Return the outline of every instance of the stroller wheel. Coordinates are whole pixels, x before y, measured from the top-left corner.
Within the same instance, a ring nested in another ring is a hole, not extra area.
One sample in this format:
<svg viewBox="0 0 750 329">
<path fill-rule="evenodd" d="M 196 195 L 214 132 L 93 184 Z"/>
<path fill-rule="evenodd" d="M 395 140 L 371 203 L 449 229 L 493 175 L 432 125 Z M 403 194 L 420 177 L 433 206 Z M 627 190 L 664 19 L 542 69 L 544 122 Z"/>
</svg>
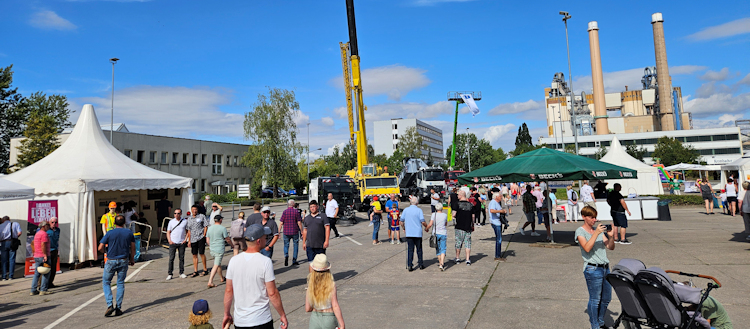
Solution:
<svg viewBox="0 0 750 329">
<path fill-rule="evenodd" d="M 623 320 L 622 324 L 625 329 L 641 329 L 641 327 L 639 323 L 632 323 L 626 320 Z"/>
</svg>

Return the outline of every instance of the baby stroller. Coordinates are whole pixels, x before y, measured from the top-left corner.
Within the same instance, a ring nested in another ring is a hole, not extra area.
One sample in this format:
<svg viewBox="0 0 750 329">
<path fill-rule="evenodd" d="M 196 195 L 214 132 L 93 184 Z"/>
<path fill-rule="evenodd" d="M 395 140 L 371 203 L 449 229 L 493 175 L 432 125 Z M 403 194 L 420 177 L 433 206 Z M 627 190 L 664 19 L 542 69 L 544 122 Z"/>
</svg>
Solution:
<svg viewBox="0 0 750 329">
<path fill-rule="evenodd" d="M 612 285 L 622 305 L 622 311 L 612 328 L 618 328 L 621 321 L 626 329 L 645 327 L 653 328 L 686 329 L 710 328 L 709 323 L 700 314 L 701 305 L 709 295 L 710 291 L 721 286 L 719 282 L 713 277 L 676 271 L 665 271 L 657 267 L 646 268 L 641 261 L 633 259 L 622 259 L 607 277 L 608 282 Z M 667 272 L 685 276 L 711 279 L 713 282 L 709 283 L 703 294 L 700 289 L 678 283 L 672 281 Z"/>
</svg>

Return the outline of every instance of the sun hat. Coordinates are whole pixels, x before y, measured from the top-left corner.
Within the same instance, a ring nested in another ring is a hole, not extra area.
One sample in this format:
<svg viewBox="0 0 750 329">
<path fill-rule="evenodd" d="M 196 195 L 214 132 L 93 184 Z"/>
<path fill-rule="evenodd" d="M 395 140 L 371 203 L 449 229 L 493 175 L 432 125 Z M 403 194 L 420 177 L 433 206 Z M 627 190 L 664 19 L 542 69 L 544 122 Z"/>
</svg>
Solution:
<svg viewBox="0 0 750 329">
<path fill-rule="evenodd" d="M 272 234 L 270 228 L 262 226 L 259 224 L 253 224 L 246 228 L 244 236 L 246 240 L 251 241 L 255 241 L 262 237 L 266 235 Z"/>
<path fill-rule="evenodd" d="M 195 301 L 192 309 L 192 313 L 195 315 L 202 315 L 208 312 L 209 310 L 208 302 L 204 299 L 200 299 Z"/>
<path fill-rule="evenodd" d="M 117 207 L 117 203 L 113 201 L 109 203 L 108 208 L 115 208 Z"/>
<path fill-rule="evenodd" d="M 330 261 L 329 263 L 325 254 L 317 254 L 314 259 L 310 264 L 310 266 L 313 270 L 317 272 L 321 272 L 329 270 L 331 267 Z"/>
<path fill-rule="evenodd" d="M 51 270 L 51 266 L 46 263 L 43 263 L 43 264 L 37 267 L 36 266 L 36 271 L 40 274 L 44 275 L 48 274 Z"/>
</svg>

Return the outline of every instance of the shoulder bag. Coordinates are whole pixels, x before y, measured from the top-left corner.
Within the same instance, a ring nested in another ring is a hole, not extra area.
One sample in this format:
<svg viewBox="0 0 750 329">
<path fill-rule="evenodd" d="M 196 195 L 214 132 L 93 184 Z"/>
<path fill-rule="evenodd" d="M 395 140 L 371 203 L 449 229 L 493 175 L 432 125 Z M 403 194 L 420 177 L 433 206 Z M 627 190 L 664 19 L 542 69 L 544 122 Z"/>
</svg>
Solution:
<svg viewBox="0 0 750 329">
<path fill-rule="evenodd" d="M 434 212 L 431 217 L 431 221 L 433 222 L 433 229 L 431 235 L 429 239 L 429 244 L 430 248 L 437 248 L 436 237 L 436 233 L 435 235 L 436 229 L 436 224 L 437 226 L 436 219 L 436 215 Z"/>
<path fill-rule="evenodd" d="M 14 228 L 14 224 L 18 225 L 18 223 L 12 222 L 11 223 L 11 250 L 16 251 L 17 251 L 19 247 L 21 244 L 21 242 L 18 236 L 16 236 L 16 231 Z M 20 230 L 20 225 L 19 228 Z"/>
</svg>

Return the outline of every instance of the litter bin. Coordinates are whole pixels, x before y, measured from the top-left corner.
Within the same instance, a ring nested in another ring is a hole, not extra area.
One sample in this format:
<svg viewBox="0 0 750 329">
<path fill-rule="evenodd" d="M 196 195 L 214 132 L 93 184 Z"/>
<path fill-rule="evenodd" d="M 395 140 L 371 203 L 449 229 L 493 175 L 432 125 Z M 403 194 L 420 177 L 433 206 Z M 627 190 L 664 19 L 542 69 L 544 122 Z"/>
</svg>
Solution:
<svg viewBox="0 0 750 329">
<path fill-rule="evenodd" d="M 658 212 L 658 220 L 661 221 L 671 221 L 671 217 L 668 204 L 673 200 L 661 200 L 657 202 Z"/>
</svg>

